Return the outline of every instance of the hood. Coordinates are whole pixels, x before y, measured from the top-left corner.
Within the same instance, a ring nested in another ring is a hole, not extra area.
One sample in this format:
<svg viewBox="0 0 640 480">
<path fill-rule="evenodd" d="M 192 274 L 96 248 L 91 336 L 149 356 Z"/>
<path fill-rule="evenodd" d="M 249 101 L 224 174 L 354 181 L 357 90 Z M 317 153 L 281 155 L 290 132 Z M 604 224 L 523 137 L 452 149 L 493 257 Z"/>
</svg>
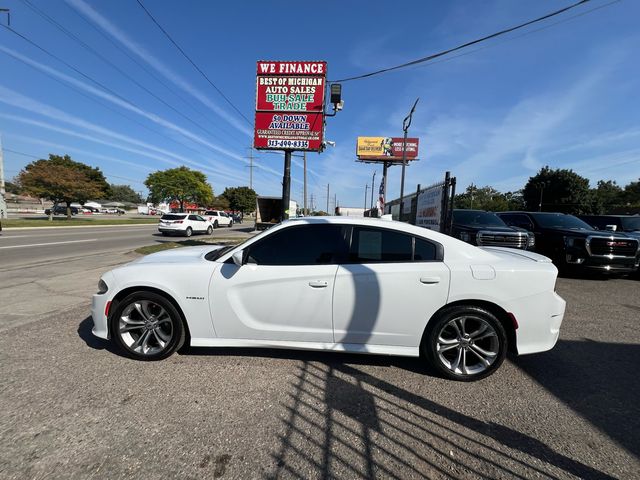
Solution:
<svg viewBox="0 0 640 480">
<path fill-rule="evenodd" d="M 565 236 L 584 237 L 590 236 L 599 237 L 609 237 L 632 238 L 628 234 L 621 232 L 614 232 L 595 230 L 577 230 L 558 228 L 552 229 L 546 229 L 560 234 Z"/>
<path fill-rule="evenodd" d="M 132 263 L 138 264 L 143 263 L 186 263 L 200 261 L 205 254 L 219 249 L 224 247 L 224 245 L 207 245 L 205 246 L 182 247 L 150 254 L 135 260 Z"/>
<path fill-rule="evenodd" d="M 463 224 L 457 224 L 453 223 L 453 228 L 466 231 L 470 231 L 474 232 L 481 231 L 502 232 L 507 233 L 518 231 L 515 228 L 507 226 L 492 226 L 472 225 L 474 226 Z"/>
</svg>

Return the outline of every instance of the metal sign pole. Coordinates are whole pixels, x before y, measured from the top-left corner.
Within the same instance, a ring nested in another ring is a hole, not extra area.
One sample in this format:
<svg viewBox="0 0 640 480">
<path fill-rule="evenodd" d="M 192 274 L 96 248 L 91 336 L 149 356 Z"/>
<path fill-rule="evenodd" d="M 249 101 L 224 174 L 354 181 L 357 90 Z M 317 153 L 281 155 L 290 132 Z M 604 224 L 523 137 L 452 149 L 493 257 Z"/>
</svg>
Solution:
<svg viewBox="0 0 640 480">
<path fill-rule="evenodd" d="M 282 199 L 281 222 L 289 218 L 290 192 L 290 179 L 292 150 L 286 150 L 284 157 L 284 173 L 282 185 L 283 187 L 282 192 Z"/>
<path fill-rule="evenodd" d="M 407 138 L 408 130 L 411 124 L 413 114 L 417 104 L 420 98 L 417 98 L 410 112 L 407 116 L 403 121 L 404 138 L 403 143 L 402 171 L 401 178 L 400 204 L 399 215 L 399 220 L 402 221 L 403 211 L 404 184 L 405 180 L 406 156 L 406 142 Z"/>
</svg>

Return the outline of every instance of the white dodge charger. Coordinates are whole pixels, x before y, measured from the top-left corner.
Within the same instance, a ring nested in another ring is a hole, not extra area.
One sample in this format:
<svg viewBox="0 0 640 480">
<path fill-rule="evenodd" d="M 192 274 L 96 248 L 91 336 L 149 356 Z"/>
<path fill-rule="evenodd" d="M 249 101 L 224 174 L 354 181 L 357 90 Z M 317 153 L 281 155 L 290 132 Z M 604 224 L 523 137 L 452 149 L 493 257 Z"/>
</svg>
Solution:
<svg viewBox="0 0 640 480">
<path fill-rule="evenodd" d="M 508 350 L 522 355 L 549 350 L 556 344 L 566 304 L 554 291 L 558 271 L 548 258 L 528 251 L 493 247 L 479 248 L 442 234 L 403 223 L 381 220 L 332 217 L 288 220 L 234 247 L 208 246 L 184 248 L 149 255 L 102 275 L 92 306 L 93 333 L 100 338 L 113 340 L 127 355 L 144 360 L 164 359 L 186 343 L 195 347 L 251 347 L 304 349 L 424 357 L 445 377 L 468 381 L 486 377 L 500 366 Z"/>
</svg>

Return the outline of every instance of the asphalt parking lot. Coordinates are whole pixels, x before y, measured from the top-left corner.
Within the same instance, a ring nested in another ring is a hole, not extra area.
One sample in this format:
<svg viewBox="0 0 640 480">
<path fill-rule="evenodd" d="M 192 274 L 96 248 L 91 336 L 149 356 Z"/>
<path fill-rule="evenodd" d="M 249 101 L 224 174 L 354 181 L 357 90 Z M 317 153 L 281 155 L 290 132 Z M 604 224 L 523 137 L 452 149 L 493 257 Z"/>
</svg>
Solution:
<svg viewBox="0 0 640 480">
<path fill-rule="evenodd" d="M 640 478 L 640 381 L 637 374 L 640 363 L 640 281 L 625 279 L 597 280 L 559 279 L 558 291 L 569 303 L 558 346 L 548 353 L 509 359 L 495 375 L 477 383 L 465 384 L 439 379 L 418 360 L 355 355 L 243 349 L 189 349 L 162 362 L 144 363 L 124 358 L 90 333 L 89 301 L 44 318 L 7 329 L 0 336 L 0 478 L 44 478 L 242 478 Z"/>
</svg>

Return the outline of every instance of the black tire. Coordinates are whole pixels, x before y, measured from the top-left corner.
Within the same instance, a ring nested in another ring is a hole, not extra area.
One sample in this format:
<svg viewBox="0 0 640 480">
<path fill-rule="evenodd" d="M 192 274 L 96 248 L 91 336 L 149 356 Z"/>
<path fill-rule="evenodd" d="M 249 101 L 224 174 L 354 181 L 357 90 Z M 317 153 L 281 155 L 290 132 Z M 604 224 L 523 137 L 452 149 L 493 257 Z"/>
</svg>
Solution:
<svg viewBox="0 0 640 480">
<path fill-rule="evenodd" d="M 232 228 L 233 224 L 233 221 L 230 221 L 229 225 L 228 223 L 228 228 Z"/>
<path fill-rule="evenodd" d="M 206 233 L 209 235 L 211 235 L 213 232 L 213 227 L 211 226 L 210 225 L 207 229 Z"/>
<path fill-rule="evenodd" d="M 453 306 L 444 309 L 434 318 L 430 321 L 421 346 L 422 352 L 438 373 L 449 379 L 466 382 L 479 380 L 492 374 L 500 367 L 506 355 L 508 346 L 506 333 L 502 324 L 492 313 L 480 307 L 472 306 Z"/>
<path fill-rule="evenodd" d="M 193 233 L 193 231 L 191 227 L 187 227 L 186 231 L 185 232 L 185 236 L 187 237 L 191 237 Z"/>
<path fill-rule="evenodd" d="M 183 346 L 186 336 L 186 330 L 181 316 L 174 305 L 166 298 L 156 293 L 145 291 L 138 291 L 129 295 L 119 302 L 109 318 L 110 335 L 114 342 L 125 355 L 135 359 L 147 361 L 161 360 L 168 357 Z M 148 337 L 145 342 L 143 335 Z M 166 344 L 161 344 L 163 338 Z M 145 347 L 149 348 L 146 352 Z"/>
<path fill-rule="evenodd" d="M 214 220 L 213 228 L 216 229 L 217 229 L 219 225 L 217 219 L 215 222 Z"/>
</svg>

